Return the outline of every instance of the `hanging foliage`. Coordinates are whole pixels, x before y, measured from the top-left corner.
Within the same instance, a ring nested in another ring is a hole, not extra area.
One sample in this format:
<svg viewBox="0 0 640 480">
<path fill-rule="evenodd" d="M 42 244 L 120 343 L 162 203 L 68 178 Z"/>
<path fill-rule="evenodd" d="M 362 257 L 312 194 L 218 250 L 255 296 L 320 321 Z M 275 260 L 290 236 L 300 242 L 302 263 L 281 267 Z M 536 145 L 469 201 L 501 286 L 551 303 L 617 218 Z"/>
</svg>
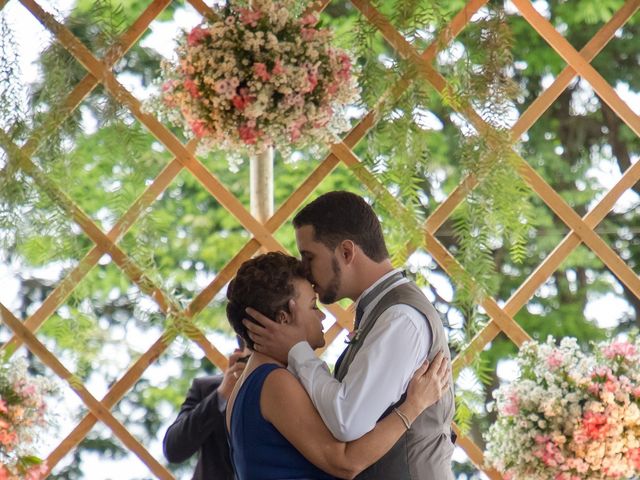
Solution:
<svg viewBox="0 0 640 480">
<path fill-rule="evenodd" d="M 358 58 L 362 65 L 362 97 L 367 108 L 377 108 L 379 120 L 367 139 L 365 162 L 391 193 L 373 191 L 378 203 L 388 214 L 385 221 L 394 264 L 404 264 L 410 254 L 424 242 L 424 218 L 437 202 L 430 198 L 429 179 L 440 167 L 430 150 L 436 132 L 453 124 L 458 131 L 459 145 L 454 148 L 461 177 L 470 176 L 475 180 L 467 191 L 465 200 L 456 210 L 453 222 L 455 241 L 449 247 L 460 264 L 453 277 L 456 287 L 455 306 L 465 317 L 464 326 L 451 332 L 454 350 L 461 351 L 486 323 L 486 317 L 478 313 L 478 306 L 485 297 L 495 293 L 498 282 L 494 252 L 504 244 L 508 247 L 515 262 L 523 260 L 525 243 L 531 225 L 530 192 L 519 173 L 509 129 L 519 89 L 512 79 L 511 35 L 502 11 L 496 7 L 487 7 L 465 30 L 465 38 L 447 50 L 446 45 L 437 45 L 445 52 L 437 63 L 449 86 L 439 102 L 435 91 L 425 78 L 414 56 L 406 59 L 381 41 L 379 30 L 363 17 L 359 19 L 355 33 Z M 397 1 L 392 6 L 380 1 L 371 1 L 375 8 L 387 15 L 395 27 L 419 54 L 431 42 L 437 42 L 437 36 L 446 26 L 443 2 Z M 481 403 L 478 393 L 460 390 L 456 419 L 464 431 L 474 416 L 469 405 Z M 477 379 L 490 379 L 479 358 L 471 365 Z M 398 95 L 397 84 L 406 86 Z"/>
<path fill-rule="evenodd" d="M 473 178 L 475 185 L 466 192 L 466 200 L 456 211 L 454 217 L 454 229 L 457 241 L 457 257 L 463 269 L 456 277 L 456 304 L 464 312 L 467 322 L 461 335 L 454 337 L 460 348 L 464 347 L 486 323 L 486 316 L 478 311 L 478 307 L 486 297 L 495 295 L 499 281 L 494 252 L 505 246 L 514 262 L 519 264 L 524 259 L 527 236 L 533 223 L 529 188 L 518 172 L 518 162 L 510 132 L 510 119 L 514 118 L 515 104 L 519 89 L 512 79 L 513 61 L 511 51 L 512 39 L 502 9 L 493 9 L 469 29 L 467 42 L 479 48 L 470 51 L 454 67 L 460 81 L 459 88 L 452 97 L 455 105 L 461 108 L 471 106 L 478 116 L 473 124 L 474 129 L 461 136 L 461 160 L 462 174 Z"/>
<path fill-rule="evenodd" d="M 457 284 L 456 306 L 465 314 L 465 325 L 452 336 L 458 350 L 464 347 L 486 320 L 478 314 L 477 303 L 495 290 L 494 250 L 508 244 L 514 260 L 520 259 L 529 226 L 528 191 L 518 173 L 506 119 L 510 116 L 517 91 L 510 80 L 511 40 L 501 11 L 488 7 L 467 29 L 461 56 L 455 62 L 438 60 L 437 64 L 451 87 L 441 100 L 414 59 L 401 56 L 384 41 L 377 27 L 358 14 L 352 37 L 358 64 L 363 102 L 358 106 L 377 110 L 377 120 L 361 151 L 365 166 L 376 175 L 369 184 L 379 208 L 387 214 L 384 222 L 394 264 L 403 264 L 424 241 L 423 221 L 437 203 L 432 180 L 444 154 L 432 151 L 437 130 L 459 128 L 449 112 L 472 107 L 489 127 L 462 129 L 447 154 L 457 159 L 446 166 L 446 175 L 473 176 L 476 184 L 456 213 L 454 225 L 456 239 L 450 246 L 463 268 L 454 279 Z M 185 34 L 179 48 L 180 64 L 169 68 L 164 99 L 187 115 L 187 125 L 194 135 L 223 142 L 229 133 L 245 150 L 287 141 L 299 146 L 328 139 L 348 128 L 341 115 L 331 116 L 351 102 L 355 91 L 349 56 L 330 45 L 328 30 L 317 26 L 315 16 L 296 17 L 308 5 L 295 1 L 286 15 L 266 1 L 224 9 L 221 20 L 210 20 Z M 63 106 L 70 85 L 76 85 L 87 72 L 56 42 L 42 54 L 43 81 L 33 87 L 30 127 L 8 118 L 13 129 L 0 140 L 6 151 L 16 150 L 8 144 L 22 145 L 36 131 L 39 139 L 31 157 L 43 174 L 30 177 L 20 166 L 20 155 L 7 156 L 0 175 L 1 225 L 18 227 L 1 229 L 14 235 L 5 245 L 39 266 L 63 259 L 76 259 L 92 246 L 39 177 L 65 187 L 65 193 L 108 230 L 141 191 L 128 186 L 142 186 L 157 174 L 158 159 L 168 158 L 153 139 L 99 84 L 82 105 L 98 122 L 97 132 L 82 133 L 82 112 L 67 112 Z M 438 37 L 447 20 L 444 3 L 421 0 L 371 1 L 419 54 Z M 123 10 L 101 0 L 67 20 L 67 24 L 99 57 L 115 46 L 123 28 Z M 156 285 L 164 282 L 156 262 L 166 237 L 157 233 L 174 226 L 175 218 L 165 213 L 163 223 L 155 222 L 154 214 L 144 215 L 135 234 L 123 238 L 122 247 Z M 181 334 L 196 336 L 192 323 L 178 313 L 165 324 L 167 340 Z M 457 419 L 463 427 L 468 426 L 474 394 L 461 391 Z M 214 73 L 200 69 L 213 54 L 232 64 L 230 70 L 216 69 Z M 197 182 L 177 185 L 176 200 L 186 201 L 197 194 Z M 144 49 L 137 49 L 135 59 L 145 65 L 143 74 L 158 66 L 157 58 L 145 57 Z M 14 78 L 7 84 L 20 85 L 11 67 L 11 56 L 2 57 L 2 75 Z M 67 181 L 77 172 L 96 179 L 96 184 Z M 179 280 L 167 283 L 175 300 L 184 289 Z M 51 329 L 64 343 L 71 339 L 68 329 Z M 486 378 L 486 367 L 477 362 L 474 366 L 477 378 Z M 197 242 L 184 242 L 186 253 L 195 257 Z M 272 23 L 282 21 L 282 37 L 273 34 Z M 275 54 L 287 46 L 290 63 Z M 102 192 L 99 198 L 87 198 L 87 188 Z M 206 191 L 206 201 L 204 209 L 214 202 Z M 178 207 L 172 215 L 185 213 Z"/>
</svg>

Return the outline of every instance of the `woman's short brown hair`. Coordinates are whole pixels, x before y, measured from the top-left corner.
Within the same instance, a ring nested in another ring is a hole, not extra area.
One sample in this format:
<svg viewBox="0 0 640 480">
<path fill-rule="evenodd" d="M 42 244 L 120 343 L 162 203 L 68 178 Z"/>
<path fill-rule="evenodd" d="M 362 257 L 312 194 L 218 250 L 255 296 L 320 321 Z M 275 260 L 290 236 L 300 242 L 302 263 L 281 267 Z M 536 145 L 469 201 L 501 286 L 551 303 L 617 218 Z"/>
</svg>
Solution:
<svg viewBox="0 0 640 480">
<path fill-rule="evenodd" d="M 246 343 L 250 349 L 254 350 L 254 344 L 241 320 L 246 319 L 254 321 L 245 311 L 247 307 L 251 307 L 270 318 L 275 319 L 277 313 L 281 310 L 288 312 L 288 301 L 293 298 L 295 293 L 293 282 L 295 278 L 306 279 L 305 270 L 301 261 L 295 258 L 280 252 L 272 252 L 255 257 L 243 263 L 229 285 L 227 291 L 227 297 L 228 301 L 226 309 L 228 320 L 235 331 Z"/>
</svg>

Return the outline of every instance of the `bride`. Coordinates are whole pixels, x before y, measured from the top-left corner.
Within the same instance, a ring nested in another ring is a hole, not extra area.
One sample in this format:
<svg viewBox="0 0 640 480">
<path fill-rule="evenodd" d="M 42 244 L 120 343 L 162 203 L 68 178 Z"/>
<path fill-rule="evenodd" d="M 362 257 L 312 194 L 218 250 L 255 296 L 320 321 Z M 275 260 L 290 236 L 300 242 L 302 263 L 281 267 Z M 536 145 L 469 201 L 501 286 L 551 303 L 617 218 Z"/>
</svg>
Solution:
<svg viewBox="0 0 640 480">
<path fill-rule="evenodd" d="M 285 365 L 270 357 L 254 351 L 228 402 L 226 418 L 232 460 L 237 480 L 278 480 L 282 479 L 317 480 L 340 478 L 352 478 L 383 456 L 395 443 L 423 410 L 436 402 L 447 388 L 448 366 L 442 354 L 437 356 L 429 367 L 425 364 L 416 371 L 408 387 L 406 400 L 389 415 L 379 421 L 375 429 L 358 439 L 348 443 L 340 442 L 331 435 L 301 384 L 287 369 Z M 307 340 L 313 348 L 321 348 L 325 343 L 321 322 L 325 316 L 317 306 L 316 295 L 300 261 L 281 253 L 271 252 L 246 261 L 228 287 L 227 316 L 233 328 L 253 351 L 253 343 L 241 321 L 247 317 L 246 308 L 251 307 L 282 323 L 301 322 L 305 325 Z"/>
</svg>

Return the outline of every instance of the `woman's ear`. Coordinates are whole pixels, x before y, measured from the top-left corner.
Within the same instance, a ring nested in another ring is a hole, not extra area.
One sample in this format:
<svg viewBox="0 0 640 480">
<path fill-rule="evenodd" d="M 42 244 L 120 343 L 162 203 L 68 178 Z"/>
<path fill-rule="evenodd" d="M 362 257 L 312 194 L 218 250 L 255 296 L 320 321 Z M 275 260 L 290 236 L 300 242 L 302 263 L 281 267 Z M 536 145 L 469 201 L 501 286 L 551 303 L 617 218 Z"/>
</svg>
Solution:
<svg viewBox="0 0 640 480">
<path fill-rule="evenodd" d="M 277 312 L 276 317 L 276 322 L 280 324 L 286 324 L 290 323 L 291 319 L 291 315 L 288 313 L 282 310 L 281 310 Z"/>
</svg>

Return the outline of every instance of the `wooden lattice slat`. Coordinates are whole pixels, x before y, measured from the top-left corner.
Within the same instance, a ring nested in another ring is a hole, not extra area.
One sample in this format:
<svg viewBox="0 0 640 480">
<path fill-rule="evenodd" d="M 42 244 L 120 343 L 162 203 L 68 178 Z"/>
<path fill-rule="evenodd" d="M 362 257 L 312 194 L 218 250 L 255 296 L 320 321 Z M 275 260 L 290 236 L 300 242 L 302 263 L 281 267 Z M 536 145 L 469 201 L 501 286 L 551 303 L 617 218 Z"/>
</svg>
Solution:
<svg viewBox="0 0 640 480">
<path fill-rule="evenodd" d="M 547 183 L 520 157 L 521 168 L 523 176 L 551 209 L 575 232 L 579 235 L 582 239 L 603 262 L 634 294 L 640 298 L 640 279 L 600 237 L 580 219 L 577 215 Z M 431 67 L 427 65 L 417 56 L 413 48 L 367 0 L 358 0 L 353 2 L 370 21 L 379 28 L 387 40 L 401 55 L 414 61 L 422 74 L 443 95 L 447 90 L 446 81 Z M 491 301 L 488 306 L 485 301 L 482 305 L 491 318 L 491 322 L 474 338 L 471 344 L 454 362 L 454 369 L 458 370 L 470 362 L 479 351 L 502 330 L 508 334 L 500 324 L 501 320 L 512 327 L 516 323 L 511 316 L 501 317 L 504 311 Z M 426 239 L 426 249 L 451 276 L 452 272 L 446 268 L 452 258 L 431 232 L 427 230 Z M 438 223 L 428 218 L 427 226 L 440 226 L 463 198 L 463 189 L 459 186 L 444 203 L 449 205 L 445 216 L 441 209 Z M 486 131 L 488 125 L 468 106 L 460 111 L 479 131 Z M 614 18 L 612 22 L 620 20 L 622 24 L 634 13 L 638 6 L 638 2 L 634 0 L 628 3 L 622 12 Z M 600 89 L 605 91 L 611 104 L 616 105 L 620 111 L 625 112 L 625 108 L 616 103 L 617 94 L 608 92 L 606 87 L 600 85 Z M 475 180 L 468 177 L 466 188 L 473 187 Z"/>
<path fill-rule="evenodd" d="M 578 73 L 568 64 L 551 84 L 539 97 L 535 99 L 529 107 L 518 119 L 512 130 L 512 139 L 516 140 L 533 125 L 569 85 Z M 617 30 L 627 22 L 640 6 L 640 0 L 631 0 L 626 2 L 580 51 L 580 55 L 588 62 L 594 59 L 614 36 Z"/>
<path fill-rule="evenodd" d="M 629 127 L 636 135 L 640 136 L 640 116 L 636 115 L 627 103 L 622 100 L 614 89 L 608 83 L 569 43 L 541 14 L 537 12 L 529 0 L 513 0 L 513 2 L 528 22 L 569 65 L 588 82 L 599 96 Z"/>
<path fill-rule="evenodd" d="M 69 199 L 58 189 L 49 185 L 48 187 L 50 191 L 54 191 L 55 195 L 54 195 L 60 202 L 64 204 L 67 209 L 76 219 L 83 228 L 96 242 L 98 247 L 102 244 L 102 248 L 97 249 L 112 254 L 111 249 L 115 250 L 116 255 L 120 261 L 116 261 L 122 269 L 131 267 L 126 264 L 132 262 L 126 262 L 126 256 L 121 252 L 120 252 L 118 247 L 102 238 L 101 239 L 102 234 L 97 226 Z M 214 348 L 209 345 L 207 340 L 200 331 L 198 337 L 194 339 L 198 342 L 202 341 L 206 344 L 203 347 L 205 354 L 217 364 L 224 368 L 226 367 L 226 359 Z M 22 162 L 26 164 L 32 174 L 34 173 L 35 165 L 26 157 L 25 152 L 16 151 L 17 147 L 15 145 L 11 145 L 10 140 L 5 136 L 3 139 L 7 150 L 11 152 L 14 157 L 18 157 Z M 164 294 L 158 289 L 154 287 L 151 293 L 153 298 L 159 301 L 162 310 L 167 311 L 167 306 L 164 301 Z M 331 309 L 333 313 L 343 325 L 343 327 L 348 325 L 345 315 L 348 315 L 338 307 L 333 306 Z M 149 202 L 158 195 L 150 195 L 155 190 L 152 187 L 156 186 L 156 192 L 161 182 L 154 182 L 141 198 L 147 198 Z M 133 272 L 131 276 L 134 281 L 139 281 L 143 274 L 140 270 Z M 177 173 L 178 169 L 174 168 L 170 175 L 166 176 L 166 186 Z M 88 256 L 94 260 L 92 263 L 95 264 L 100 255 L 93 254 Z M 47 18 L 46 14 L 40 8 L 40 13 L 42 13 L 46 21 L 52 22 L 52 17 Z M 168 172 L 175 163 L 173 163 L 161 173 L 160 179 L 162 179 L 162 173 Z M 89 269 L 83 268 L 79 269 L 76 269 L 76 272 L 83 272 L 85 275 Z M 135 211 L 139 213 L 144 207 L 138 209 L 135 204 L 134 207 L 129 212 Z M 39 6 L 33 2 L 29 5 L 39 11 Z M 72 275 L 72 281 L 74 280 L 78 281 L 78 277 L 85 276 L 82 274 L 77 274 L 75 279 Z M 330 332 L 334 338 L 336 334 L 336 329 L 332 328 Z M 74 45 L 77 50 L 81 51 L 83 50 L 81 45 Z M 134 381 L 138 379 L 141 374 L 135 377 Z M 63 296 L 58 294 L 57 297 L 61 298 Z M 126 221 L 126 215 L 122 219 Z M 116 226 L 113 230 L 119 230 Z M 117 224 L 119 228 L 121 222 Z M 130 227 L 130 222 L 126 224 Z M 13 344 L 17 343 L 14 339 Z M 73 99 L 67 103 L 73 102 Z M 60 29 L 60 25 L 56 26 Z M 63 34 L 68 33 L 63 31 Z M 114 391 L 113 389 L 110 393 Z"/>
<path fill-rule="evenodd" d="M 4 306 L 0 305 L 0 318 L 12 329 L 14 333 L 22 338 L 23 342 L 27 344 L 31 352 L 50 368 L 62 379 L 66 381 L 70 387 L 95 416 L 111 429 L 116 436 L 149 467 L 152 472 L 162 479 L 169 479 L 173 478 L 170 472 L 153 457 L 129 432 L 112 414 L 105 406 L 96 400 L 81 382 L 74 381 L 72 373 L 66 369 L 62 363 L 16 318 Z"/>
<path fill-rule="evenodd" d="M 398 98 L 415 78 L 407 74 L 381 96 L 379 104 L 366 114 L 341 142 L 332 146 L 328 155 L 264 225 L 252 217 L 242 205 L 194 155 L 196 141 L 183 144 L 152 116 L 141 111 L 139 101 L 118 82 L 111 68 L 136 42 L 168 4 L 170 0 L 154 0 L 142 13 L 101 62 L 91 52 L 34 0 L 19 0 L 51 32 L 89 72 L 58 108 L 54 108 L 22 148 L 15 146 L 4 132 L 0 132 L 0 144 L 78 224 L 95 245 L 44 301 L 37 311 L 22 323 L 0 304 L 1 317 L 15 335 L 1 348 L 12 352 L 23 343 L 63 379 L 71 379 L 71 374 L 33 335 L 65 300 L 105 253 L 109 254 L 117 266 L 136 284 L 156 301 L 163 312 L 181 315 L 196 332 L 192 337 L 210 360 L 223 369 L 227 366 L 226 359 L 194 324 L 193 320 L 234 275 L 240 264 L 261 249 L 284 250 L 273 235 L 329 174 L 342 162 L 366 185 L 377 193 L 382 188 L 378 180 L 363 167 L 353 150 L 376 123 L 380 107 L 388 97 Z M 102 83 L 110 94 L 130 111 L 175 157 L 137 199 L 106 235 L 63 191 L 49 181 L 30 159 L 45 139 L 58 127 L 98 83 Z M 144 272 L 116 245 L 128 230 L 183 169 L 187 169 L 214 198 L 254 236 L 183 311 L 165 292 L 145 278 Z M 502 331 L 518 346 L 529 336 L 514 320 L 515 315 L 581 242 L 588 246 L 634 295 L 640 298 L 640 279 L 594 230 L 611 210 L 619 197 L 640 179 L 640 161 L 633 164 L 592 210 L 581 218 L 523 158 L 519 157 L 521 173 L 530 186 L 571 231 L 523 283 L 501 308 L 493 298 L 485 298 L 481 303 L 491 320 L 454 361 L 454 370 L 458 371 Z M 531 25 L 568 64 L 551 86 L 540 95 L 520 117 L 510 132 L 514 142 L 542 116 L 578 73 L 589 82 L 596 92 L 636 134 L 640 134 L 640 119 L 589 63 L 638 9 L 640 0 L 628 0 L 579 53 L 536 11 L 528 0 L 514 0 L 514 4 Z M 51 469 L 82 440 L 99 419 L 160 478 L 172 478 L 171 474 L 150 455 L 111 414 L 110 410 L 141 377 L 146 369 L 168 348 L 171 339 L 161 336 L 124 374 L 99 402 L 76 380 L 68 382 L 90 411 L 75 429 L 60 443 L 47 460 Z M 418 73 L 444 96 L 449 90 L 447 81 L 431 64 L 441 49 L 460 33 L 487 0 L 470 0 L 432 44 L 419 54 L 380 12 L 366 0 L 352 0 L 353 5 L 377 28 L 396 51 L 416 65 Z M 425 221 L 425 249 L 450 276 L 462 268 L 436 237 L 436 233 L 477 182 L 467 176 Z M 326 335 L 329 342 L 351 326 L 353 313 L 333 305 L 329 309 L 336 319 Z M 496 471 L 484 468 L 483 453 L 470 438 L 460 437 L 459 442 L 473 463 L 491 478 L 501 478 Z M 457 110 L 481 133 L 492 128 L 467 104 Z M 188 0 L 201 15 L 212 16 L 214 12 L 201 0 Z M 320 12 L 330 0 L 320 0 L 311 7 Z M 0 10 L 7 1 L 0 0 Z"/>
</svg>

